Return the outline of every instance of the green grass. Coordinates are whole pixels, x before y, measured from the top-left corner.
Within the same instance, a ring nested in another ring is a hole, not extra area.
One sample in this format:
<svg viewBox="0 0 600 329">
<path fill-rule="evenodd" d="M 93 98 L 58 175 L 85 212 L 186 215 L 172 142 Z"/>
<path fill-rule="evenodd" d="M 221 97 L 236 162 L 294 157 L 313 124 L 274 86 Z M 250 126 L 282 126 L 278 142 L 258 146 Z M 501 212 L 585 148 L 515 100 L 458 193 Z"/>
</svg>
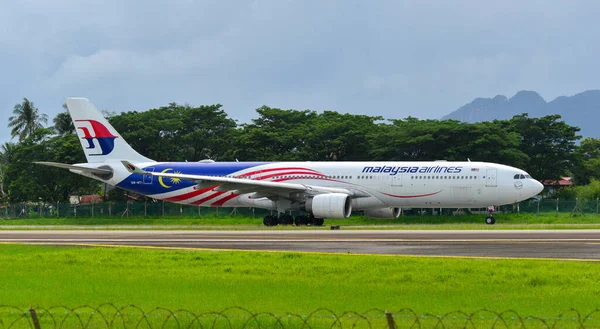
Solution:
<svg viewBox="0 0 600 329">
<path fill-rule="evenodd" d="M 553 261 L 460 259 L 285 253 L 243 252 L 216 252 L 35 246 L 15 245 L 0 245 L 0 303 L 26 307 L 97 305 L 108 302 L 123 306 L 133 304 L 147 310 L 157 306 L 173 309 L 185 308 L 197 312 L 218 311 L 235 305 L 259 312 L 308 314 L 318 308 L 326 308 L 335 312 L 352 311 L 363 312 L 373 308 L 396 310 L 409 307 L 418 313 L 442 314 L 459 309 L 468 312 L 484 308 L 500 311 L 511 309 L 525 315 L 552 317 L 572 307 L 586 313 L 600 306 L 600 263 Z"/>
<path fill-rule="evenodd" d="M 402 216 L 397 219 L 371 219 L 360 216 L 355 216 L 348 219 L 326 219 L 323 229 L 327 229 L 329 225 L 341 225 L 347 228 L 397 229 L 536 229 L 557 229 L 600 228 L 600 216 L 593 214 L 572 217 L 567 213 L 562 213 L 558 215 L 551 213 L 544 213 L 539 215 L 507 213 L 508 214 L 496 214 L 497 221 L 495 225 L 487 225 L 483 223 L 484 215 L 435 216 L 428 215 L 420 216 Z M 37 218 L 0 220 L 0 229 L 17 227 L 22 228 L 37 226 L 77 226 L 81 228 L 90 227 L 115 227 L 173 229 L 220 229 L 224 228 L 233 229 L 264 229 L 261 218 L 255 218 L 244 216 L 224 217 L 209 216 L 205 217 L 152 217 L 146 218 L 140 217 L 68 218 Z M 297 229 L 295 228 L 278 226 L 270 229 Z"/>
</svg>

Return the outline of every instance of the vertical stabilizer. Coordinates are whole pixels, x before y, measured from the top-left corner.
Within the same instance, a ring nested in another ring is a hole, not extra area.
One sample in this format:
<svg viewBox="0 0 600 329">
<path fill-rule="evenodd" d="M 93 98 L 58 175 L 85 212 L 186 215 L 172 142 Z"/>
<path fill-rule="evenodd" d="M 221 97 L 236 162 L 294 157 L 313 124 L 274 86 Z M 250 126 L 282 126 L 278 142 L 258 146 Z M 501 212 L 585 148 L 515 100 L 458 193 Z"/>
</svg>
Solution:
<svg viewBox="0 0 600 329">
<path fill-rule="evenodd" d="M 115 160 L 127 160 L 133 162 L 149 162 L 153 161 L 136 152 L 120 135 L 87 98 L 68 98 L 65 100 L 69 112 L 73 121 L 87 160 L 90 163 L 100 163 Z"/>
</svg>

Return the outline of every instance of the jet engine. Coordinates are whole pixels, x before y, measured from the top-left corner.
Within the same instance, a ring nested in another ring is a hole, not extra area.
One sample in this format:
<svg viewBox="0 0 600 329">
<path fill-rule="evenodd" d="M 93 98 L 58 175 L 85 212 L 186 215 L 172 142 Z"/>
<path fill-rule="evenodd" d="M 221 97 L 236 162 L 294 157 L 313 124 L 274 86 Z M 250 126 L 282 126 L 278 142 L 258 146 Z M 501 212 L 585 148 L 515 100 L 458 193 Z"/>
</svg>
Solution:
<svg viewBox="0 0 600 329">
<path fill-rule="evenodd" d="M 371 218 L 392 219 L 397 218 L 400 216 L 401 212 L 401 208 L 395 208 L 387 207 L 389 208 L 384 208 L 370 209 L 364 210 L 364 215 L 367 217 Z"/>
<path fill-rule="evenodd" d="M 314 217 L 321 218 L 335 218 L 342 219 L 347 218 L 351 215 L 352 207 L 351 199 L 347 194 L 339 193 L 330 193 L 326 194 L 320 194 L 306 200 L 305 211 L 312 213 Z"/>
</svg>

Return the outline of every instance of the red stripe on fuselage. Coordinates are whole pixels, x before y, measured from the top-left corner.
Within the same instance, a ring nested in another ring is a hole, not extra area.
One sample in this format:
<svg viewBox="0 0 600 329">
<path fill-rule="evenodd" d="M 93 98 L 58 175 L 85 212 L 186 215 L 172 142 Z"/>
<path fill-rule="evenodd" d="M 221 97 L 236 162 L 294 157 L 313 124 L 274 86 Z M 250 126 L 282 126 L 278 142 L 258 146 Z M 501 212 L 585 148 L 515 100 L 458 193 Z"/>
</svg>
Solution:
<svg viewBox="0 0 600 329">
<path fill-rule="evenodd" d="M 298 167 L 288 167 L 284 168 L 274 168 L 259 170 L 246 173 L 239 176 L 237 177 L 245 177 L 257 174 L 275 171 L 292 170 L 301 170 L 305 171 L 316 172 L 316 171 L 311 169 Z"/>
<path fill-rule="evenodd" d="M 210 205 L 212 207 L 217 207 L 221 206 L 226 202 L 238 196 L 239 196 L 239 194 L 231 193 L 231 194 L 215 202 Z"/>
<path fill-rule="evenodd" d="M 220 192 L 214 192 L 214 194 L 208 196 L 198 200 L 192 202 L 189 204 L 199 205 L 205 202 L 215 198 L 227 192 L 218 191 Z"/>
<path fill-rule="evenodd" d="M 179 195 L 174 196 L 164 199 L 166 201 L 173 202 L 182 201 L 202 194 L 218 186 L 219 185 L 215 185 L 210 187 L 198 190 L 196 190 L 186 193 Z"/>
</svg>

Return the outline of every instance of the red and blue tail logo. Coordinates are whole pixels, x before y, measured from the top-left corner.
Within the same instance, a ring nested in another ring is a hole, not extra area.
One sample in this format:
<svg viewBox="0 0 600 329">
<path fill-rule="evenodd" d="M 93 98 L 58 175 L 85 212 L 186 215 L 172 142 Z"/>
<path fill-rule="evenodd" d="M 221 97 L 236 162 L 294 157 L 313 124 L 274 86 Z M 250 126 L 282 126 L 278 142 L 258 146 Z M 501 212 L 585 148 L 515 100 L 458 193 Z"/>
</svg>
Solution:
<svg viewBox="0 0 600 329">
<path fill-rule="evenodd" d="M 88 155 L 93 156 L 98 156 L 110 154 L 114 148 L 114 140 L 118 137 L 111 134 L 109 130 L 101 123 L 95 120 L 75 120 L 78 130 L 79 129 L 83 132 L 84 138 L 88 143 L 88 147 L 85 149 L 96 149 L 96 145 L 92 141 L 96 139 L 100 148 L 101 153 L 88 153 Z M 78 124 L 80 122 L 88 122 L 90 126 Z M 93 130 L 90 132 L 89 126 Z"/>
</svg>

